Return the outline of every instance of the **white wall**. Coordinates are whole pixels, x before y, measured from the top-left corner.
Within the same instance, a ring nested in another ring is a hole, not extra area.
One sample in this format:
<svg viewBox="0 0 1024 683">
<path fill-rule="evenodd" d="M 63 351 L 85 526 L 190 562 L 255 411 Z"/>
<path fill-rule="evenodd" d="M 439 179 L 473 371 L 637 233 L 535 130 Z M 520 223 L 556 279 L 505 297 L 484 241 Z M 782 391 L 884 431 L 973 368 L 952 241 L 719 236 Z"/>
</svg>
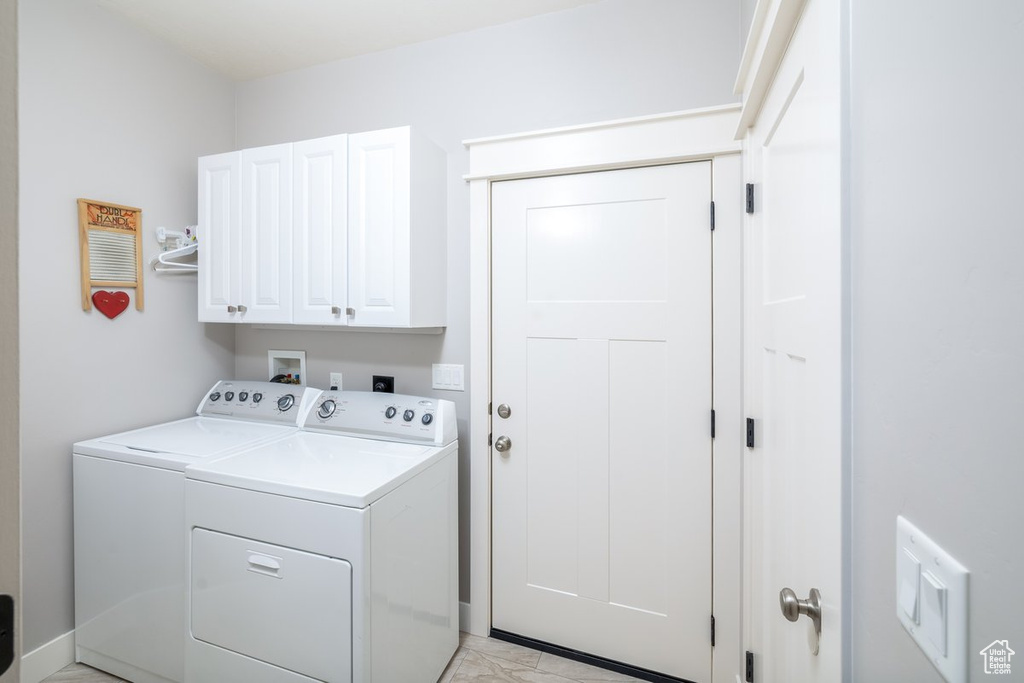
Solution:
<svg viewBox="0 0 1024 683">
<path fill-rule="evenodd" d="M 1007 639 L 1018 653 L 1024 652 L 1024 589 L 1019 582 L 1024 561 L 1020 524 L 1024 516 L 1024 451 L 1020 434 L 1024 403 L 1024 224 L 1021 207 L 1024 147 L 1017 120 L 1024 107 L 1024 3 L 1014 0 L 967 3 L 870 0 L 852 3 L 851 171 L 852 385 L 852 624 L 854 681 L 939 681 L 943 680 L 895 619 L 895 516 L 905 515 L 971 570 L 969 670 L 973 681 L 987 680 L 978 651 L 995 639 Z"/>
<path fill-rule="evenodd" d="M 742 39 L 744 43 L 749 33 L 757 0 L 740 0 L 740 30 Z"/>
<path fill-rule="evenodd" d="M 326 386 L 330 370 L 344 371 L 346 389 L 369 389 L 371 374 L 394 374 L 397 392 L 431 395 L 430 363 L 468 363 L 468 190 L 461 177 L 468 169 L 468 156 L 461 143 L 464 139 L 729 103 L 736 99 L 731 90 L 741 50 L 739 1 L 703 0 L 606 0 L 592 5 L 241 84 L 237 102 L 237 137 L 240 148 L 408 124 L 417 126 L 448 152 L 449 273 L 448 326 L 444 336 L 398 335 L 344 332 L 279 332 L 239 327 L 236 337 L 236 371 L 239 377 L 264 377 L 267 349 L 298 349 L 307 351 L 307 380 L 315 386 Z M 468 433 L 469 396 L 464 393 L 437 392 L 456 401 L 461 439 L 461 596 L 468 600 L 468 438 L 486 438 Z"/>
<path fill-rule="evenodd" d="M 0 243 L 10 247 L 0 251 L 0 290 L 8 294 L 0 299 L 0 355 L 8 361 L 0 364 L 0 386 L 13 387 L 18 385 L 18 365 L 14 361 L 18 353 L 17 250 L 17 165 L 18 161 L 17 112 L 17 0 L 1 0 L 0 5 L 0 218 Z M 14 595 L 16 615 L 20 612 L 19 537 L 20 532 L 18 426 L 19 406 L 17 392 L 5 391 L 0 397 L 0 594 Z M 19 663 L 16 658 L 11 668 L 0 677 L 0 681 L 11 683 L 19 680 Z M 18 627 L 14 635 L 15 652 L 20 648 L 21 633 Z"/>
<path fill-rule="evenodd" d="M 142 207 L 146 259 L 159 249 L 153 233 L 157 226 L 179 227 L 196 221 L 196 156 L 231 149 L 234 143 L 233 84 L 146 36 L 89 0 L 22 0 L 20 7 L 20 299 L 24 653 L 73 629 L 71 445 L 74 441 L 187 414 L 210 383 L 233 372 L 233 330 L 197 324 L 195 276 L 160 276 L 147 269 L 144 313 L 131 307 L 114 320 L 81 309 L 76 197 L 85 197 Z"/>
</svg>

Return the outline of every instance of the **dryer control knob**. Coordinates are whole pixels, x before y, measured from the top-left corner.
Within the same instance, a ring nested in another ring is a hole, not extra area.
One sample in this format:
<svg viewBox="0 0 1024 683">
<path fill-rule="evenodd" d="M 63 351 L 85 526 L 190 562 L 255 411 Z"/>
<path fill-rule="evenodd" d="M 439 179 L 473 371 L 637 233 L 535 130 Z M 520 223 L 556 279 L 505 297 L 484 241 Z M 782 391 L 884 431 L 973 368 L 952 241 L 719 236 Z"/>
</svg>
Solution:
<svg viewBox="0 0 1024 683">
<path fill-rule="evenodd" d="M 404 421 L 409 422 L 413 420 L 415 416 L 415 412 L 410 409 L 404 410 L 403 417 Z"/>
<path fill-rule="evenodd" d="M 252 400 L 254 403 L 258 403 L 262 401 L 263 397 L 262 393 L 257 392 L 252 395 Z"/>
<path fill-rule="evenodd" d="M 294 396 L 291 394 L 287 394 L 280 397 L 277 402 L 277 406 L 280 411 L 285 412 L 292 408 L 294 404 L 295 400 Z"/>
<path fill-rule="evenodd" d="M 422 424 L 427 425 L 431 424 L 433 420 L 433 415 L 430 413 L 425 413 L 421 419 Z"/>
<path fill-rule="evenodd" d="M 212 392 L 209 397 L 211 401 L 218 401 L 221 397 L 221 396 L 220 392 Z"/>
<path fill-rule="evenodd" d="M 385 412 L 385 416 L 388 420 L 394 418 L 397 412 L 396 408 L 393 406 L 389 406 Z"/>
<path fill-rule="evenodd" d="M 334 413 L 336 409 L 336 404 L 334 400 L 328 399 L 321 404 L 317 412 L 318 416 L 322 419 L 330 418 Z"/>
<path fill-rule="evenodd" d="M 238 396 L 239 400 L 243 402 L 247 400 L 249 396 L 248 392 L 242 391 L 243 392 L 239 392 Z"/>
<path fill-rule="evenodd" d="M 234 392 L 228 391 L 229 392 L 225 392 L 224 397 L 226 401 L 233 401 L 235 395 Z"/>
</svg>

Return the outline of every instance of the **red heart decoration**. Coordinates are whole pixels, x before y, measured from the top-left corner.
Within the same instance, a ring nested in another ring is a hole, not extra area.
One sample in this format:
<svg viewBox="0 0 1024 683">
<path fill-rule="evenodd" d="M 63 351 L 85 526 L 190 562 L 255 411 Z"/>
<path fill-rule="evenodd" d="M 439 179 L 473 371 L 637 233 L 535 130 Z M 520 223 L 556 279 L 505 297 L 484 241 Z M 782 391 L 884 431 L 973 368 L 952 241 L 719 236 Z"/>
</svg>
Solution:
<svg viewBox="0 0 1024 683">
<path fill-rule="evenodd" d="M 95 292 L 92 296 L 92 300 L 97 309 L 106 316 L 112 320 L 126 309 L 129 303 L 129 298 L 128 294 L 122 291 L 101 291 Z"/>
</svg>

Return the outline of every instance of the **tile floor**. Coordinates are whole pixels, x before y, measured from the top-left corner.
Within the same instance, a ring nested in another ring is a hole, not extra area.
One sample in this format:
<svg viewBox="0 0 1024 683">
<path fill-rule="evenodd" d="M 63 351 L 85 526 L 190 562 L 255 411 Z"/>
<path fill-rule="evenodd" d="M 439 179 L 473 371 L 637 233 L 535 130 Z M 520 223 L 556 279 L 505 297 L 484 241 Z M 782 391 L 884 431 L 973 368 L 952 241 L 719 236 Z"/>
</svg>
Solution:
<svg viewBox="0 0 1024 683">
<path fill-rule="evenodd" d="M 502 641 L 461 633 L 460 646 L 440 679 L 439 683 L 521 683 L 622 683 L 639 681 L 633 678 Z M 73 664 L 46 679 L 43 683 L 118 683 L 121 679 L 79 664 Z"/>
</svg>

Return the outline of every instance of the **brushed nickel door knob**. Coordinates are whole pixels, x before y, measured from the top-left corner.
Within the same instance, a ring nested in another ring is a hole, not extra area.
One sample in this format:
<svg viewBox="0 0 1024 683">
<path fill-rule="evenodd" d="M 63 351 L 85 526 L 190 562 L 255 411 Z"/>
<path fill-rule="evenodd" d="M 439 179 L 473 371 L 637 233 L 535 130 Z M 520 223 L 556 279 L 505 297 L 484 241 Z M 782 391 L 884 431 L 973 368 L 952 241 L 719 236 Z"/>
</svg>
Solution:
<svg viewBox="0 0 1024 683">
<path fill-rule="evenodd" d="M 785 587 L 780 592 L 780 608 L 786 619 L 795 623 L 801 615 L 808 616 L 812 621 L 815 632 L 815 638 L 812 650 L 812 655 L 817 655 L 819 651 L 821 631 L 821 596 L 819 590 L 815 588 L 811 589 L 808 599 L 800 600 L 792 589 Z"/>
</svg>

